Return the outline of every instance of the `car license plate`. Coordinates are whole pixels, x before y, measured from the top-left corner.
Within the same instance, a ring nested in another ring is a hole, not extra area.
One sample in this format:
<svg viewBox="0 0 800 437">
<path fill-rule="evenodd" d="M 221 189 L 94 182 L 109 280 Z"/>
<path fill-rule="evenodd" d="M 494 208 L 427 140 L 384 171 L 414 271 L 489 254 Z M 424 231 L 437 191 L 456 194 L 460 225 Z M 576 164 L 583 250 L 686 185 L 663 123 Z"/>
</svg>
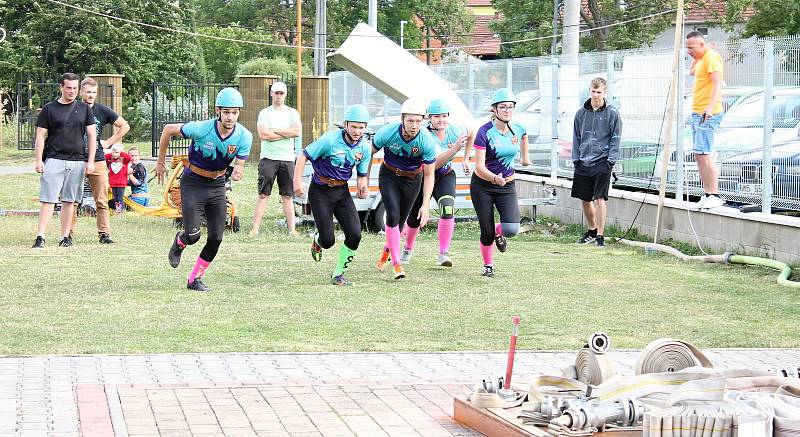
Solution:
<svg viewBox="0 0 800 437">
<path fill-rule="evenodd" d="M 696 183 L 700 182 L 699 172 L 690 170 L 684 170 L 684 182 Z M 676 182 L 677 178 L 675 171 L 668 171 L 668 181 L 672 182 Z"/>
<path fill-rule="evenodd" d="M 741 183 L 737 183 L 737 192 L 743 194 L 762 194 L 762 185 L 760 184 Z"/>
</svg>

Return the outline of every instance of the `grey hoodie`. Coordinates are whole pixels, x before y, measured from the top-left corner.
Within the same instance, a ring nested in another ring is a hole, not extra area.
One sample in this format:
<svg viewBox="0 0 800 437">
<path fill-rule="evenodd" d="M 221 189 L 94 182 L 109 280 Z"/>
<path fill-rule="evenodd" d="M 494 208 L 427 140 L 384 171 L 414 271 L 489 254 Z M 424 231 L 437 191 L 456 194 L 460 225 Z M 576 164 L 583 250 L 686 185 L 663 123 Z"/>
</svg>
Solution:
<svg viewBox="0 0 800 437">
<path fill-rule="evenodd" d="M 607 159 L 612 166 L 618 159 L 622 125 L 622 120 L 616 108 L 604 101 L 604 105 L 596 110 L 592 110 L 591 99 L 587 99 L 583 106 L 575 113 L 573 134 L 572 157 L 573 162 L 581 161 L 584 166 L 590 167 L 602 160 Z"/>
</svg>

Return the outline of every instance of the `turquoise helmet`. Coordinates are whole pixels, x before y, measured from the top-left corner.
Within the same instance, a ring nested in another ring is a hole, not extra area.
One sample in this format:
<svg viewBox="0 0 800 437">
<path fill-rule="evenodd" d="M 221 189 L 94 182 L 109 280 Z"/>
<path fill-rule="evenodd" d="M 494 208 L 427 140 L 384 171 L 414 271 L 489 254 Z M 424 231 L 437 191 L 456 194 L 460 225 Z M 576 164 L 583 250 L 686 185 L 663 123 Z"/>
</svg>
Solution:
<svg viewBox="0 0 800 437">
<path fill-rule="evenodd" d="M 493 106 L 498 104 L 502 102 L 511 102 L 516 104 L 516 101 L 513 92 L 507 88 L 500 88 L 494 92 L 491 98 L 491 105 Z"/>
<path fill-rule="evenodd" d="M 359 104 L 355 104 L 348 107 L 344 115 L 344 121 L 368 123 L 370 118 L 369 112 L 363 105 Z"/>
<path fill-rule="evenodd" d="M 231 108 L 235 107 L 240 108 L 244 106 L 242 96 L 238 90 L 234 88 L 229 87 L 221 89 L 216 97 L 215 106 L 220 107 L 226 107 Z"/>
<path fill-rule="evenodd" d="M 442 98 L 438 98 L 431 101 L 428 107 L 428 114 L 431 115 L 445 114 L 450 112 L 449 106 L 446 100 Z"/>
</svg>

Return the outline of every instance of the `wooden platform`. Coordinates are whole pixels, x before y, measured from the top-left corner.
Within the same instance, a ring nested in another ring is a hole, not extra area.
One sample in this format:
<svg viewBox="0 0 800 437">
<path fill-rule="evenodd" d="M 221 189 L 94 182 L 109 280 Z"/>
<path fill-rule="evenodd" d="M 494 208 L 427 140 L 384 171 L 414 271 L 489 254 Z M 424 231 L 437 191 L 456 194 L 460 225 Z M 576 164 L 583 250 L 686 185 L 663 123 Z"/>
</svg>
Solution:
<svg viewBox="0 0 800 437">
<path fill-rule="evenodd" d="M 454 419 L 474 430 L 491 437 L 548 437 L 547 433 L 533 426 L 523 425 L 514 418 L 521 407 L 507 409 L 489 409 L 476 407 L 467 401 L 455 397 L 454 402 Z M 642 435 L 642 431 L 615 431 L 613 432 L 600 432 L 593 435 L 600 437 L 637 437 Z"/>
</svg>

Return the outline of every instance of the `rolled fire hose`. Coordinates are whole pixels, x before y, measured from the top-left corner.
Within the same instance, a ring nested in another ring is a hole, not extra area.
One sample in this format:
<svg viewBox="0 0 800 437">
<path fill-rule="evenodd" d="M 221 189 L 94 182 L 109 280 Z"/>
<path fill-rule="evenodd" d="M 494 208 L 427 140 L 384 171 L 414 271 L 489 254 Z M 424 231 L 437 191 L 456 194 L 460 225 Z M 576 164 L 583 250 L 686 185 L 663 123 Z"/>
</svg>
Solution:
<svg viewBox="0 0 800 437">
<path fill-rule="evenodd" d="M 671 254 L 684 261 L 693 261 L 723 263 L 731 263 L 749 265 L 754 265 L 771 268 L 781 271 L 776 281 L 781 285 L 796 288 L 800 288 L 800 282 L 790 281 L 791 269 L 787 264 L 779 261 L 766 258 L 748 256 L 736 255 L 730 252 L 720 255 L 693 256 L 687 255 L 669 246 L 652 243 L 619 239 L 618 242 L 631 246 L 640 247 L 646 250 L 653 250 Z"/>
<path fill-rule="evenodd" d="M 605 352 L 609 349 L 610 343 L 608 336 L 602 332 L 595 332 L 588 337 L 586 345 L 578 351 L 574 365 L 576 377 L 580 382 L 590 385 L 598 385 L 612 377 L 615 373 L 613 362 Z M 565 372 L 564 376 L 570 376 L 571 372 L 571 367 Z"/>
<path fill-rule="evenodd" d="M 691 367 L 701 367 L 713 368 L 712 364 L 705 356 L 702 352 L 690 343 L 684 341 L 664 338 L 652 341 L 645 347 L 636 363 L 635 370 L 636 375 L 655 373 L 674 372 Z"/>
</svg>

